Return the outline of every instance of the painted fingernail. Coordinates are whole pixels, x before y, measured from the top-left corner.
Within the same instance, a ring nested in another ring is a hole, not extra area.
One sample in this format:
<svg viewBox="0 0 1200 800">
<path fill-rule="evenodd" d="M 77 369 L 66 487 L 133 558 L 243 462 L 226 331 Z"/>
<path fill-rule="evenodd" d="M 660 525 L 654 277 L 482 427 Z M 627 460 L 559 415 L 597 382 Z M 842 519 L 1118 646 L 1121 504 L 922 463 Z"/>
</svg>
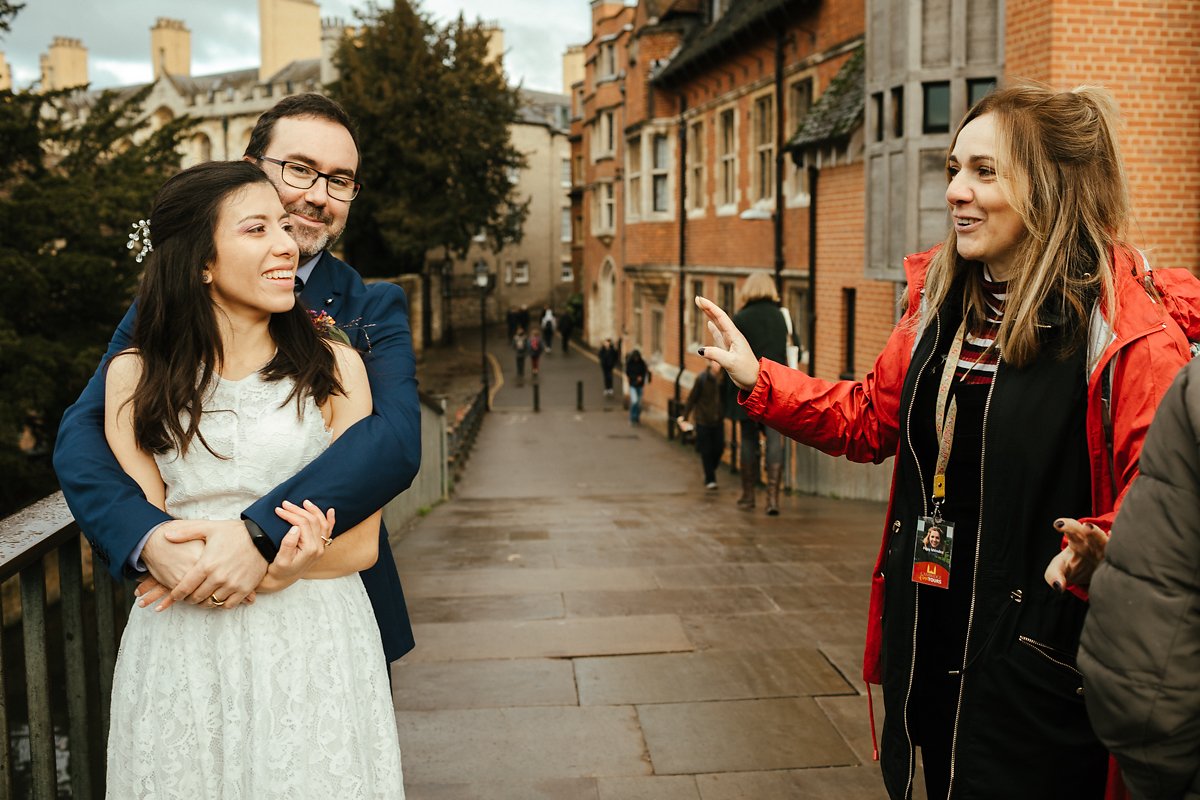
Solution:
<svg viewBox="0 0 1200 800">
<path fill-rule="evenodd" d="M 1052 585 L 1056 592 L 1062 592 L 1062 584 L 1058 581 L 1054 581 Z"/>
<path fill-rule="evenodd" d="M 698 349 L 698 355 L 703 356 L 705 352 L 705 348 L 702 347 Z"/>
<path fill-rule="evenodd" d="M 1065 526 L 1065 520 L 1059 519 L 1054 522 L 1054 528 L 1062 530 Z"/>
</svg>

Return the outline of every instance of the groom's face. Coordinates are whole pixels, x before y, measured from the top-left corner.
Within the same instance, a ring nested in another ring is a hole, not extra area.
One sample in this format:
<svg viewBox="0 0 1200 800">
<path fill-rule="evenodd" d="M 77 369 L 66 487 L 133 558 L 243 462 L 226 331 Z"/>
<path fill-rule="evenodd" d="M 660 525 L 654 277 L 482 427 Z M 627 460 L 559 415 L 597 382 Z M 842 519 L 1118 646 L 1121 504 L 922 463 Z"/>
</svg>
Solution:
<svg viewBox="0 0 1200 800">
<path fill-rule="evenodd" d="M 358 166 L 358 152 L 351 134 L 342 125 L 326 119 L 314 117 L 284 117 L 275 123 L 265 156 L 279 160 L 302 163 L 322 173 L 355 178 Z M 298 189 L 283 182 L 280 165 L 262 160 L 260 164 L 276 188 L 284 207 L 291 215 L 294 237 L 299 247 L 301 260 L 317 254 L 334 244 L 345 228 L 351 203 L 329 196 L 326 179 L 320 177 L 308 189 Z"/>
</svg>

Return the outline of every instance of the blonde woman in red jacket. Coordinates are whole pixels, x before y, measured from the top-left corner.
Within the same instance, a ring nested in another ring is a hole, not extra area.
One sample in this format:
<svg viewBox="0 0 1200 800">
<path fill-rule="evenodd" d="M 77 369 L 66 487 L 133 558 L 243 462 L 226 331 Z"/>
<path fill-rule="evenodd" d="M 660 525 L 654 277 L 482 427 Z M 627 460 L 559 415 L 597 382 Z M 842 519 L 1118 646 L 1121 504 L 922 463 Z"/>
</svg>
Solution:
<svg viewBox="0 0 1200 800">
<path fill-rule="evenodd" d="M 862 381 L 825 381 L 755 357 L 727 315 L 702 297 L 696 303 L 707 314 L 716 344 L 700 352 L 727 370 L 749 415 L 823 452 L 875 464 L 896 455 L 891 501 L 873 579 L 863 678 L 883 686 L 886 713 L 880 761 L 889 795 L 897 800 L 911 798 L 919 746 L 929 798 L 1095 799 L 1120 796 L 1119 781 L 1109 779 L 1108 757 L 1088 724 L 1075 657 L 1087 607 L 1085 585 L 1093 562 L 1063 545 L 1065 533 L 1107 532 L 1121 498 L 1135 477 L 1143 437 L 1161 397 L 1189 355 L 1185 331 L 1200 336 L 1200 285 L 1181 269 L 1152 273 L 1143 257 L 1120 240 L 1128 215 L 1128 191 L 1114 132 L 1115 109 L 1105 91 L 1085 87 L 1069 93 L 1022 86 L 995 92 L 974 105 L 958 128 L 948 154 L 946 197 L 953 223 L 943 245 L 906 259 L 907 310 L 871 371 Z M 949 566 L 922 558 L 920 540 L 935 524 L 943 531 Z"/>
</svg>

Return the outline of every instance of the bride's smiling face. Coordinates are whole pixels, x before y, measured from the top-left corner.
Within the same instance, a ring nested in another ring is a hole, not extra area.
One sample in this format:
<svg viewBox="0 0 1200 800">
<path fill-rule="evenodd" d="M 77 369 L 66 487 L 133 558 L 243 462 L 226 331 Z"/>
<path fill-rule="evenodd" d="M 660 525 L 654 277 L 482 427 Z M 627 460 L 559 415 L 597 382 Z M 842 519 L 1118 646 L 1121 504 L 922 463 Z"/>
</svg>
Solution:
<svg viewBox="0 0 1200 800">
<path fill-rule="evenodd" d="M 240 316 L 264 316 L 289 310 L 295 303 L 294 284 L 299 248 L 290 233 L 292 224 L 273 187 L 266 182 L 250 184 L 236 191 L 225 200 L 220 209 L 214 234 L 216 257 L 208 266 L 209 288 L 213 301 L 228 314 Z"/>
</svg>

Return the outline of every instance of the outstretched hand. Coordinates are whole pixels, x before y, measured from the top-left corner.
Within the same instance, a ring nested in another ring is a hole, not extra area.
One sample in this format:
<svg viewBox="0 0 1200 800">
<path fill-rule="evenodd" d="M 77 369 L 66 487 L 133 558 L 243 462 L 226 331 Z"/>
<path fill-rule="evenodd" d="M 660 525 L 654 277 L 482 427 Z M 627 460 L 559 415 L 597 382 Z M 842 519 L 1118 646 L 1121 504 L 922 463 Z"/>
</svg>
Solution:
<svg viewBox="0 0 1200 800">
<path fill-rule="evenodd" d="M 707 318 L 707 326 L 715 344 L 700 348 L 699 354 L 721 366 L 727 372 L 734 384 L 744 391 L 750 391 L 757 382 L 759 371 L 759 362 L 748 342 L 725 312 L 706 298 L 697 296 L 694 302 Z"/>
<path fill-rule="evenodd" d="M 1045 581 L 1059 591 L 1068 584 L 1084 587 L 1089 585 L 1094 571 L 1103 559 L 1108 541 L 1108 535 L 1101 529 L 1090 523 L 1081 523 L 1076 519 L 1062 518 L 1055 521 L 1055 528 L 1066 536 L 1068 545 L 1050 562 L 1045 572 Z"/>
</svg>

